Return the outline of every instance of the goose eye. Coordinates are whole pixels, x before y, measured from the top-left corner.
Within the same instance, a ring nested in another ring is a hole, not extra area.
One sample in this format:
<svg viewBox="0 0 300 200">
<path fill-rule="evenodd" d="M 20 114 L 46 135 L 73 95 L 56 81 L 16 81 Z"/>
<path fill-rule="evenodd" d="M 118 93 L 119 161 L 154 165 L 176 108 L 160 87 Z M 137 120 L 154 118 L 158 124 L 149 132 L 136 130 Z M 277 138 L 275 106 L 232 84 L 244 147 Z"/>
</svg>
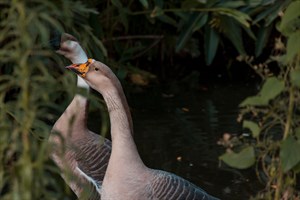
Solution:
<svg viewBox="0 0 300 200">
<path fill-rule="evenodd" d="M 94 68 L 95 71 L 99 71 L 99 68 Z"/>
</svg>

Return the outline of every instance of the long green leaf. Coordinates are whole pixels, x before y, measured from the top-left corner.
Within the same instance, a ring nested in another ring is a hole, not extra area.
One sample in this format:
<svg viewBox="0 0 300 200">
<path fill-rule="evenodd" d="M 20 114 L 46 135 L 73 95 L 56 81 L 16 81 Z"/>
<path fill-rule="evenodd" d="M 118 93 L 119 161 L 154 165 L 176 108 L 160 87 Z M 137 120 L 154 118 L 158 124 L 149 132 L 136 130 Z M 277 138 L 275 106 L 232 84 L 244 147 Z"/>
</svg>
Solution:
<svg viewBox="0 0 300 200">
<path fill-rule="evenodd" d="M 219 40 L 219 36 L 217 32 L 214 29 L 207 25 L 205 28 L 204 43 L 204 48 L 205 54 L 206 64 L 209 65 L 211 64 L 216 54 L 218 48 Z"/>
<path fill-rule="evenodd" d="M 183 28 L 182 28 L 183 30 L 180 34 L 178 40 L 177 39 L 176 50 L 177 52 L 181 50 L 184 46 L 188 40 L 191 36 L 194 31 L 195 26 L 197 25 L 198 25 L 198 27 L 199 28 L 200 28 L 205 24 L 207 19 L 205 15 L 202 13 L 193 13 L 190 17 L 188 23 L 187 22 Z M 198 23 L 202 24 L 202 26 L 199 26 Z"/>
<path fill-rule="evenodd" d="M 269 37 L 272 29 L 274 27 L 272 25 L 265 27 L 261 27 L 258 32 L 258 34 L 255 47 L 255 56 L 258 57 L 262 52 L 267 43 Z"/>
<path fill-rule="evenodd" d="M 225 16 L 222 16 L 221 18 L 220 16 L 221 22 L 220 26 L 223 31 L 225 35 L 232 43 L 240 54 L 244 55 L 246 54 L 244 49 L 242 37 L 241 27 L 234 21 L 229 17 Z"/>
<path fill-rule="evenodd" d="M 214 8 L 213 10 L 219 14 L 228 16 L 234 19 L 241 24 L 246 27 L 250 27 L 250 25 L 248 21 L 251 21 L 251 19 L 247 14 L 234 9 L 226 8 Z"/>
</svg>

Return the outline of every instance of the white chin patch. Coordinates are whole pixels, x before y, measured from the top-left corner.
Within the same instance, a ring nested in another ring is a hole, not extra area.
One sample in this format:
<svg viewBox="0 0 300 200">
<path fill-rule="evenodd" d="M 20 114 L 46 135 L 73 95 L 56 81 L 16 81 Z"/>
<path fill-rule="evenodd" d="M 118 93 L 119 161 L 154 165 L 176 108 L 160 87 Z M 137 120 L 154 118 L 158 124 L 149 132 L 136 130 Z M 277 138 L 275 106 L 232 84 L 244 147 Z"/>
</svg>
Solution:
<svg viewBox="0 0 300 200">
<path fill-rule="evenodd" d="M 84 79 L 79 76 L 77 76 L 77 86 L 81 88 L 84 88 L 89 89 L 89 85 L 86 83 Z"/>
<path fill-rule="evenodd" d="M 83 50 L 81 49 L 77 55 L 76 54 L 72 60 L 71 58 L 71 62 L 74 64 L 78 64 L 87 62 L 88 60 L 87 56 Z"/>
<path fill-rule="evenodd" d="M 84 63 L 88 61 L 87 55 L 86 54 L 82 48 L 77 42 L 71 41 L 70 40 L 71 45 L 70 43 L 70 48 L 73 49 L 74 54 L 71 56 L 71 58 L 72 56 L 71 61 L 73 64 L 77 64 Z"/>
</svg>

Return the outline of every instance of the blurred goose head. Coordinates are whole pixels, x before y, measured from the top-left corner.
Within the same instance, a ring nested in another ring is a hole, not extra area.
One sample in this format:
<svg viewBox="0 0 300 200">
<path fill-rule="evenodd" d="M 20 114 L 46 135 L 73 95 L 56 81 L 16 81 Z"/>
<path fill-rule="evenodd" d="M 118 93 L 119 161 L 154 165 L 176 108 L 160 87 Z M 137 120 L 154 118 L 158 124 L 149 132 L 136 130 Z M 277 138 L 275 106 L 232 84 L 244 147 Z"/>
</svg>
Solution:
<svg viewBox="0 0 300 200">
<path fill-rule="evenodd" d="M 71 70 L 84 79 L 93 89 L 102 91 L 109 88 L 113 86 L 113 85 L 116 86 L 119 82 L 109 67 L 100 62 L 96 62 L 95 63 L 93 59 L 88 59 L 88 61 L 84 63 L 80 64 L 73 64 L 69 66 L 65 67 Z"/>
<path fill-rule="evenodd" d="M 84 63 L 88 61 L 87 55 L 86 54 L 82 47 L 80 45 L 77 39 L 73 36 L 69 34 L 65 33 L 64 32 L 61 36 L 61 39 L 59 49 L 56 51 L 57 53 L 62 55 L 68 59 L 73 63 Z"/>
</svg>

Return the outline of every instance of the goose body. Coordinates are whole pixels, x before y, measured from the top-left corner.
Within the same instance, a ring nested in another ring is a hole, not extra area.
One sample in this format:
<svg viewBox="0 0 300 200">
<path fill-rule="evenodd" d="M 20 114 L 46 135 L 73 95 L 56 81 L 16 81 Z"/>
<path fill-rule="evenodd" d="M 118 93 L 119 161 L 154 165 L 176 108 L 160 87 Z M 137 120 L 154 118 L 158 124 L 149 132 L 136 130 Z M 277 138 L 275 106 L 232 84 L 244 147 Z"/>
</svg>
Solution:
<svg viewBox="0 0 300 200">
<path fill-rule="evenodd" d="M 211 196 L 204 191 L 188 181 L 171 173 L 158 170 L 151 169 L 145 166 L 139 155 L 132 136 L 133 132 L 131 117 L 126 99 L 121 84 L 109 67 L 98 61 L 94 61 L 85 71 L 75 66 L 69 67 L 82 76 L 89 86 L 101 93 L 107 105 L 111 126 L 112 150 L 107 168 L 102 185 L 102 194 L 101 198 L 104 200 L 184 200 L 216 200 L 217 198 Z"/>
<path fill-rule="evenodd" d="M 51 157 L 53 160 L 62 171 L 62 176 L 66 182 L 78 197 L 83 199 L 98 200 L 101 198 L 101 188 L 111 152 L 111 141 L 88 130 L 87 125 L 88 99 L 80 94 L 76 94 L 67 108 L 54 125 L 49 139 L 54 146 L 51 152 Z M 62 39 L 62 47 L 58 52 L 71 60 L 72 63 L 83 63 L 87 61 L 86 54 L 72 36 L 68 35 L 64 35 Z M 89 87 L 81 77 L 78 77 L 77 83 L 78 87 L 84 88 L 89 91 Z"/>
</svg>

